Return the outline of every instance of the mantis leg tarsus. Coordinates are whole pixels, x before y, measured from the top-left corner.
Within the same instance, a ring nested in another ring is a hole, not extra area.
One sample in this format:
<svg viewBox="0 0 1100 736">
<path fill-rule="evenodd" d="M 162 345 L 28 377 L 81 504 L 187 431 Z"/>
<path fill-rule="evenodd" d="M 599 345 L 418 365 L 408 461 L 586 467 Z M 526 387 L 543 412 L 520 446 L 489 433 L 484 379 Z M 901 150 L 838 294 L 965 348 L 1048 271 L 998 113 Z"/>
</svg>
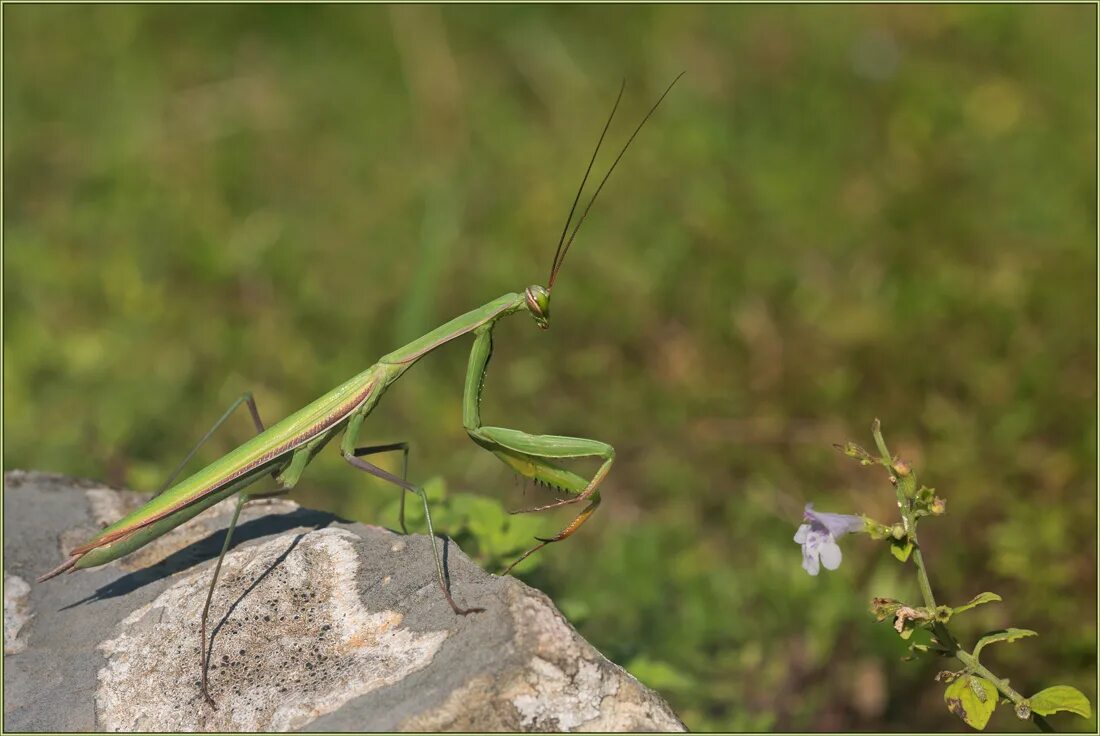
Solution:
<svg viewBox="0 0 1100 736">
<path fill-rule="evenodd" d="M 584 499 L 579 496 L 572 497 L 558 500 L 552 503 L 541 506 L 521 509 L 515 509 L 507 512 L 511 515 L 540 512 L 579 502 Z"/>
<path fill-rule="evenodd" d="M 405 441 L 373 446 L 356 447 L 353 452 L 355 457 L 361 457 L 391 451 L 401 450 L 403 454 L 403 461 L 402 480 L 407 481 L 408 475 L 409 443 Z M 408 535 L 405 519 L 405 495 L 406 489 L 400 488 L 399 523 L 403 534 Z"/>
<path fill-rule="evenodd" d="M 211 437 L 218 428 L 227 421 L 232 414 L 242 403 L 246 403 L 258 435 L 266 431 L 252 393 L 249 390 L 237 398 L 223 414 L 203 436 L 174 470 L 153 495 L 158 496 L 170 487 L 176 478 L 196 453 Z"/>
<path fill-rule="evenodd" d="M 598 492 L 591 497 L 591 501 L 587 507 L 568 525 L 560 532 L 552 537 L 547 538 L 541 537 L 535 537 L 539 544 L 526 551 L 503 570 L 500 575 L 506 575 L 518 564 L 535 552 L 550 544 L 564 540 L 573 534 L 594 512 L 600 503 L 600 497 Z"/>
</svg>

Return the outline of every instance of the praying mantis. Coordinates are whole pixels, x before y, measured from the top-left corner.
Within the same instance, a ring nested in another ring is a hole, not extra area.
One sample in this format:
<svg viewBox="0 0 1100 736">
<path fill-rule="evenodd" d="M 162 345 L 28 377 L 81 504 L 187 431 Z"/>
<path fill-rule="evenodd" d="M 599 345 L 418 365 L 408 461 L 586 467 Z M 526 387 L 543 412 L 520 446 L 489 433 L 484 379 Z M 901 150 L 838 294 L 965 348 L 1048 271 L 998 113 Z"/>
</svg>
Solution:
<svg viewBox="0 0 1100 736">
<path fill-rule="evenodd" d="M 38 578 L 39 583 L 64 573 L 102 565 L 129 554 L 214 505 L 236 495 L 236 503 L 208 589 L 200 624 L 201 695 L 214 708 L 207 681 L 208 657 L 206 627 L 212 596 L 243 505 L 251 498 L 288 492 L 298 483 L 306 467 L 327 444 L 343 431 L 340 452 L 348 464 L 401 488 L 400 525 L 405 532 L 405 492 L 420 498 L 432 546 L 438 583 L 448 604 L 459 615 L 482 612 L 484 608 L 459 606 L 449 590 L 424 488 L 407 480 L 409 443 L 357 446 L 360 429 L 387 389 L 419 360 L 445 344 L 466 335 L 473 335 L 463 394 L 463 425 L 471 439 L 521 476 L 557 489 L 565 496 L 551 503 L 512 513 L 539 512 L 584 502 L 585 506 L 568 525 L 552 537 L 536 537 L 537 543 L 505 569 L 502 575 L 542 547 L 569 538 L 600 506 L 600 487 L 615 460 L 615 449 L 608 443 L 588 438 L 532 434 L 511 428 L 482 425 L 480 403 L 492 349 L 492 331 L 500 320 L 527 310 L 540 330 L 549 329 L 551 293 L 563 262 L 594 202 L 635 137 L 682 75 L 672 81 L 630 135 L 575 223 L 573 218 L 598 153 L 621 101 L 625 80 L 604 125 L 569 212 L 557 246 L 546 286 L 530 285 L 521 293 L 508 293 L 454 319 L 381 358 L 378 362 L 269 428 L 264 425 L 251 392 L 237 399 L 194 447 L 151 500 L 74 549 L 60 565 Z M 257 432 L 253 438 L 178 483 L 172 483 L 202 445 L 242 405 L 247 405 Z M 405 467 L 400 477 L 364 459 L 373 454 L 402 451 Z M 559 465 L 558 461 L 587 457 L 597 458 L 601 465 L 588 479 Z M 250 492 L 246 489 L 269 474 L 276 480 L 276 491 Z"/>
</svg>

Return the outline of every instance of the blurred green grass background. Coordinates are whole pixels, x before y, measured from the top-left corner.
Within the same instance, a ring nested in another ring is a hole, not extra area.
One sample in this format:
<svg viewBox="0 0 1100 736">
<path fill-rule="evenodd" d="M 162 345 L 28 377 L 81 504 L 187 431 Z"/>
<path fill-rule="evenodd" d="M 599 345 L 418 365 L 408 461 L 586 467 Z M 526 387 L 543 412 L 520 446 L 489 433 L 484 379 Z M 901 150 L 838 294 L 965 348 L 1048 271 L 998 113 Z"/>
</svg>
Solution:
<svg viewBox="0 0 1100 736">
<path fill-rule="evenodd" d="M 959 622 L 965 638 L 1010 624 L 1038 630 L 1042 637 L 990 652 L 987 664 L 1027 693 L 1063 681 L 1096 698 L 1096 8 L 1092 6 L 475 6 L 4 6 L 3 464 L 89 476 L 151 489 L 236 396 L 251 388 L 269 422 L 285 415 L 415 336 L 502 293 L 544 282 L 561 221 L 622 76 L 629 85 L 610 143 L 614 147 L 677 72 L 688 72 L 630 151 L 585 225 L 554 292 L 552 329 L 542 334 L 523 316 L 500 325 L 482 409 L 487 423 L 605 439 L 619 450 L 600 512 L 570 541 L 547 550 L 525 579 L 547 591 L 593 644 L 665 694 L 691 729 L 966 730 L 943 706 L 936 663 L 898 663 L 904 644 L 866 611 L 871 595 L 917 598 L 913 576 L 865 538 L 845 540 L 842 569 L 810 579 L 791 538 L 807 500 L 819 509 L 894 518 L 890 486 L 831 449 L 847 439 L 870 445 L 870 419 L 881 416 L 887 438 L 948 501 L 948 516 L 925 524 L 922 538 L 940 600 L 957 604 L 986 589 L 1006 597 Z M 519 507 L 541 501 L 461 431 L 461 392 L 468 345 L 450 345 L 409 372 L 367 423 L 363 441 L 412 441 L 412 476 Z M 324 452 L 294 494 L 304 504 L 392 527 L 395 493 Z M 208 461 L 250 433 L 242 415 L 201 454 Z M 1027 728 L 1005 711 L 993 717 L 996 730 Z M 1054 717 L 1058 728 L 1095 729 L 1097 723 Z M 570 517 L 541 518 L 548 533 Z"/>
</svg>

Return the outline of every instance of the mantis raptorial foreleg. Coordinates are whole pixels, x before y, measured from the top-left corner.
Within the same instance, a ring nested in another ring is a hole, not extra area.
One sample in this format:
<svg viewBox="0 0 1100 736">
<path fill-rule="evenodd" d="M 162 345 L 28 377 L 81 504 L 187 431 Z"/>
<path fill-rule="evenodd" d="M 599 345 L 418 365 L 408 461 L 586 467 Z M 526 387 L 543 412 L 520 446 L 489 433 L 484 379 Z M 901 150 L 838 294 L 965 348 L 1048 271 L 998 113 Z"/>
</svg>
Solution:
<svg viewBox="0 0 1100 736">
<path fill-rule="evenodd" d="M 401 450 L 403 453 L 402 480 L 407 481 L 408 472 L 409 445 L 406 441 L 388 444 L 356 448 L 354 452 L 355 457 L 362 457 L 385 452 Z M 400 487 L 399 523 L 403 533 L 408 534 L 405 519 L 405 487 Z"/>
<path fill-rule="evenodd" d="M 468 365 L 464 395 L 463 414 L 465 428 L 474 441 L 491 452 L 521 475 L 566 492 L 570 497 L 539 507 L 520 510 L 512 513 L 541 511 L 588 500 L 588 506 L 558 534 L 548 538 L 536 538 L 540 543 L 527 551 L 504 570 L 504 575 L 526 557 L 550 543 L 563 540 L 576 531 L 591 515 L 600 503 L 598 488 L 614 461 L 615 451 L 611 445 L 593 439 L 548 435 L 535 435 L 508 428 L 480 425 L 480 401 L 492 348 L 492 323 L 475 330 L 475 339 Z M 549 460 L 597 456 L 604 461 L 589 481 Z"/>
<path fill-rule="evenodd" d="M 210 438 L 213 434 L 233 413 L 242 403 L 247 403 L 257 434 L 264 433 L 265 427 L 260 417 L 252 392 L 245 392 L 233 402 L 230 406 L 197 443 L 153 495 L 154 497 L 161 494 L 170 487 L 175 479 L 197 452 Z"/>
<path fill-rule="evenodd" d="M 359 411 L 351 418 L 346 428 L 341 447 L 341 452 L 345 460 L 354 467 L 398 486 L 419 496 L 423 506 L 428 533 L 432 546 L 436 566 L 438 582 L 448 602 L 456 613 L 461 615 L 485 611 L 481 607 L 462 608 L 454 600 L 449 591 L 445 574 L 442 557 L 434 531 L 427 496 L 422 486 L 415 485 L 361 458 L 361 456 L 381 451 L 376 448 L 368 447 L 356 448 L 354 445 L 367 412 Z"/>
</svg>

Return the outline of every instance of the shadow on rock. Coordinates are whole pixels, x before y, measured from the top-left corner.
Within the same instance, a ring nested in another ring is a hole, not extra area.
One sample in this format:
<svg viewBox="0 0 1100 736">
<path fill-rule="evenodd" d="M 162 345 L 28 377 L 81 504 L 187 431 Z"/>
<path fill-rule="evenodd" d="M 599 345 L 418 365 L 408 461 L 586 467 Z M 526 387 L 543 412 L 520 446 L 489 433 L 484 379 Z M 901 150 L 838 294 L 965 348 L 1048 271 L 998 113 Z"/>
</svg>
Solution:
<svg viewBox="0 0 1100 736">
<path fill-rule="evenodd" d="M 171 576 L 218 557 L 224 538 L 224 529 L 219 529 L 204 538 L 178 550 L 154 565 L 126 574 L 112 582 L 99 588 L 91 595 L 62 607 L 58 610 L 66 610 L 97 601 L 126 595 L 147 585 Z M 234 549 L 242 543 L 304 527 L 321 530 L 333 523 L 349 523 L 348 520 L 328 512 L 300 508 L 291 513 L 266 516 L 239 524 L 234 532 L 230 549 Z"/>
</svg>

